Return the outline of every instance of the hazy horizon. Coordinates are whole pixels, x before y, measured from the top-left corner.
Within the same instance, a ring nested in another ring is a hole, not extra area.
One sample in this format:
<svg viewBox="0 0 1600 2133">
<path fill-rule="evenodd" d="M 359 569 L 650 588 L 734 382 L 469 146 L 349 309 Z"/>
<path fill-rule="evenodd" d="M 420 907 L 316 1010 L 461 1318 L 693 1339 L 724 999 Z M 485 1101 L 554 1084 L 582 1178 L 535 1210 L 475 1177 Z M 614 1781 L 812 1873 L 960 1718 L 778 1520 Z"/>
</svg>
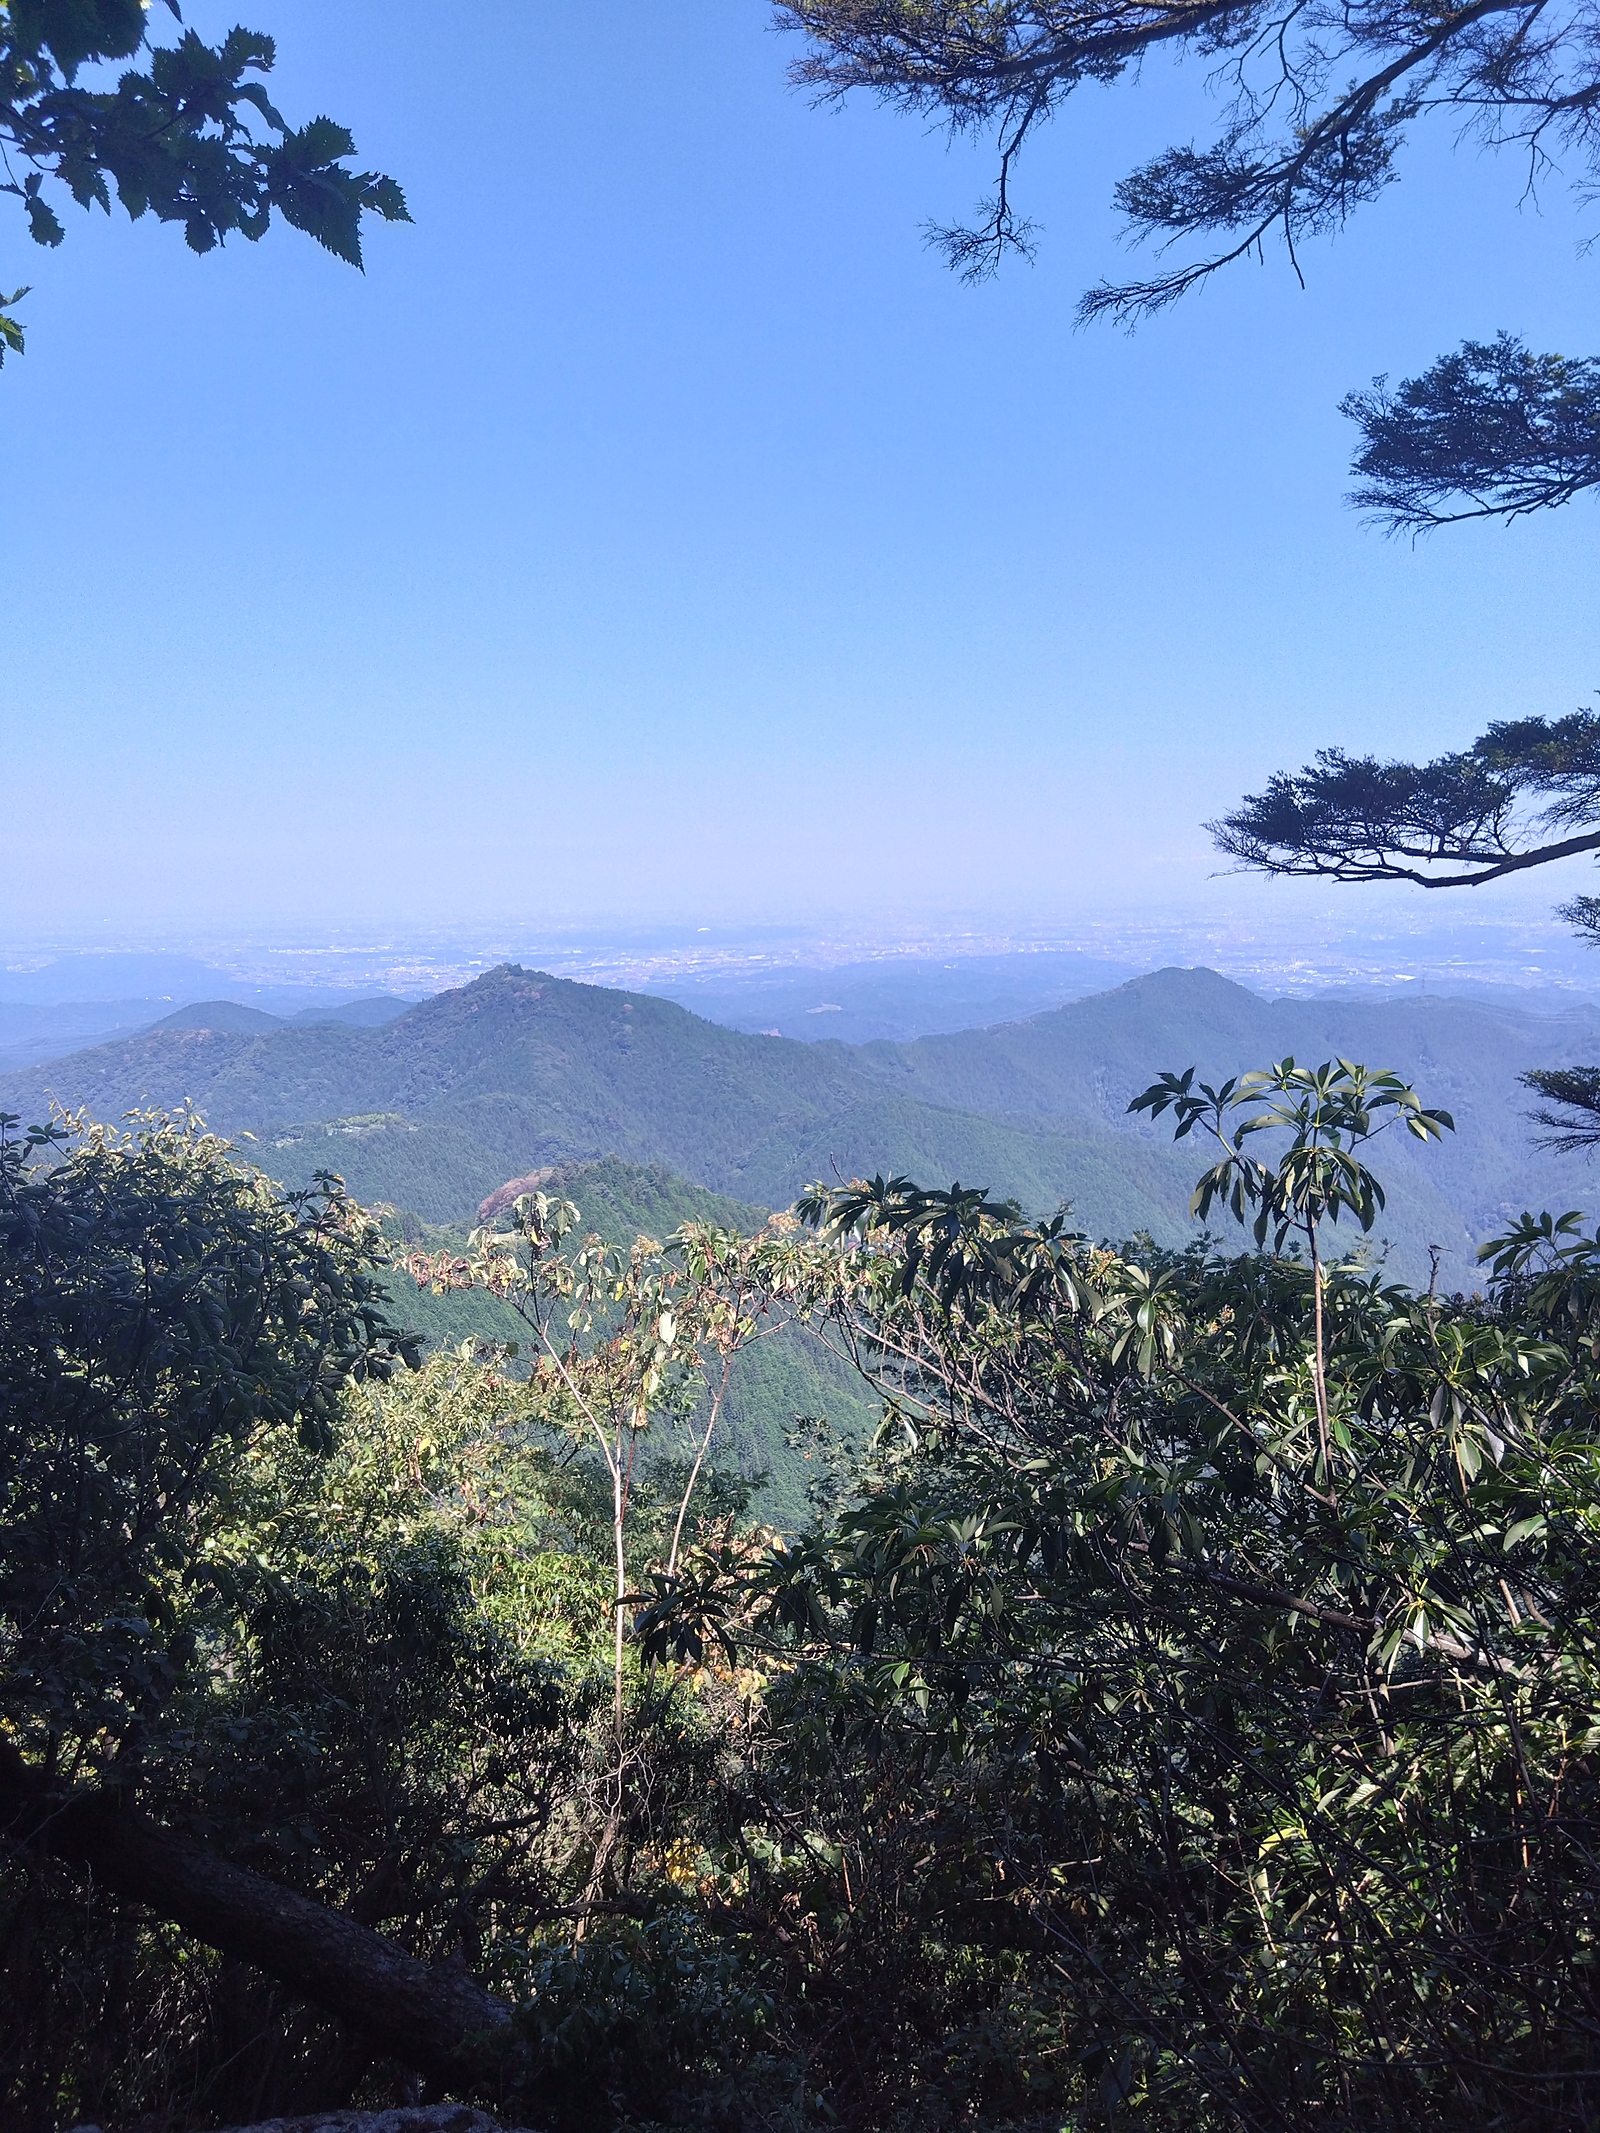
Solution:
<svg viewBox="0 0 1600 2133">
<path fill-rule="evenodd" d="M 1600 995 L 1600 962 L 1552 914 L 1547 899 L 1522 894 L 1466 907 L 1390 890 L 1371 901 L 1357 893 L 1282 886 L 1264 895 L 1248 884 L 1248 897 L 1188 911 L 1131 907 L 1027 924 L 997 913 L 926 914 L 919 919 L 805 914 L 761 922 L 686 918 L 645 921 L 610 912 L 532 922 L 502 916 L 422 926 L 404 919 L 339 927 L 84 927 L 0 938 L 0 984 L 11 999 L 27 998 L 27 975 L 62 958 L 188 957 L 247 986 L 389 990 L 418 995 L 461 983 L 499 962 L 512 961 L 595 982 L 636 988 L 732 981 L 787 969 L 827 970 L 872 965 L 994 963 L 1076 958 L 1132 976 L 1170 965 L 1205 966 L 1266 993 L 1309 993 L 1350 985 L 1448 988 L 1454 983 Z M 1363 903 L 1378 923 L 1359 924 Z"/>
</svg>

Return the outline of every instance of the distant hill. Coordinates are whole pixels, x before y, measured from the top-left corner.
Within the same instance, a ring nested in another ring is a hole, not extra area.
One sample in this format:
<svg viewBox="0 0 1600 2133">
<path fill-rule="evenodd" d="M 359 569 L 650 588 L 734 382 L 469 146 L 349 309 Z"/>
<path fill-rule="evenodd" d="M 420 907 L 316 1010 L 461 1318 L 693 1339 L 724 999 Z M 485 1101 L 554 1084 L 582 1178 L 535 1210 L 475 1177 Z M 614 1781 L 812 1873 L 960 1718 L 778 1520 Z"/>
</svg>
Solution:
<svg viewBox="0 0 1600 2133">
<path fill-rule="evenodd" d="M 1397 1248 L 1397 1263 L 1415 1277 L 1425 1272 L 1428 1243 L 1438 1243 L 1453 1255 L 1447 1278 L 1464 1279 L 1477 1243 L 1527 1205 L 1582 1205 L 1598 1196 L 1590 1164 L 1537 1149 L 1517 1075 L 1529 1066 L 1600 1060 L 1600 1013 L 1586 1004 L 1564 1015 L 1521 1011 L 1426 994 L 1388 1003 L 1293 999 L 1265 1000 L 1207 970 L 1166 970 L 1058 1011 L 1000 1029 L 921 1039 L 911 1045 L 868 1048 L 882 1071 L 918 1100 L 977 1107 L 1004 1119 L 1062 1132 L 1171 1143 L 1169 1126 L 1129 1120 L 1127 1101 L 1162 1068 L 1196 1065 L 1209 1081 L 1288 1055 L 1313 1063 L 1338 1055 L 1396 1068 L 1456 1118 L 1457 1132 L 1436 1148 L 1388 1134 L 1372 1161 L 1393 1188 L 1382 1226 Z M 1202 1158 L 1185 1144 L 1185 1172 L 1197 1175 Z"/>
<path fill-rule="evenodd" d="M 615 1158 L 668 1171 L 749 1206 L 783 1206 L 812 1178 L 887 1170 L 987 1186 L 1043 1213 L 1067 1199 L 1091 1234 L 1121 1237 L 1141 1228 L 1174 1243 L 1192 1233 L 1185 1207 L 1202 1152 L 1126 1115 L 1128 1098 L 1164 1068 L 1194 1065 L 1218 1077 L 1290 1052 L 1309 1060 L 1340 1053 L 1399 1068 L 1458 1116 L 1461 1132 L 1442 1152 L 1386 1141 L 1376 1167 L 1395 1184 L 1382 1226 L 1398 1272 L 1425 1279 L 1428 1244 L 1447 1250 L 1446 1280 L 1469 1282 L 1474 1244 L 1522 1206 L 1582 1204 L 1595 1194 L 1588 1167 L 1535 1149 L 1515 1075 L 1526 1066 L 1600 1060 L 1600 1013 L 1530 1014 L 1430 996 L 1389 1003 L 1263 999 L 1207 970 L 1167 970 L 1024 1021 L 991 1029 L 858 1046 L 754 1036 L 704 1021 L 672 1003 L 504 966 L 375 1027 L 301 1023 L 227 1030 L 160 1027 L 0 1081 L 0 1108 L 35 1117 L 53 1096 L 111 1118 L 139 1104 L 191 1100 L 219 1131 L 256 1136 L 255 1157 L 286 1182 L 332 1167 L 361 1198 L 390 1202 L 434 1223 L 466 1222 L 497 1187 L 541 1167 Z"/>
<path fill-rule="evenodd" d="M 149 1027 L 154 1031 L 207 1031 L 246 1034 L 284 1026 L 284 1018 L 242 1003 L 226 1000 L 214 1000 L 189 1004 L 154 1021 Z"/>
<path fill-rule="evenodd" d="M 136 998 L 156 1001 L 206 998 L 235 988 L 226 973 L 191 956 L 156 952 L 71 953 L 25 968 L 0 968 L 0 1001 L 48 1004 L 122 1001 Z"/>
<path fill-rule="evenodd" d="M 996 955 L 931 956 L 896 954 L 822 968 L 802 964 L 691 971 L 649 981 L 649 994 L 671 999 L 699 1015 L 747 1033 L 778 1034 L 807 1041 L 909 1040 L 927 1032 L 968 1030 L 1016 1020 L 1111 987 L 1135 976 L 1135 970 L 1073 950 L 1025 950 Z"/>
<path fill-rule="evenodd" d="M 170 1011 L 170 1000 L 140 998 L 54 1003 L 12 1002 L 0 996 L 0 1075 L 19 1072 L 90 1046 L 108 1043 L 147 1027 Z"/>
<path fill-rule="evenodd" d="M 405 1011 L 412 1002 L 390 995 L 299 1005 L 304 988 L 266 992 L 272 1007 L 240 999 L 237 988 L 223 997 L 209 998 L 203 990 L 175 996 L 189 1003 L 174 1007 L 174 997 L 56 999 L 50 996 L 51 986 L 84 976 L 75 966 L 103 961 L 119 966 L 132 962 L 135 976 L 152 963 L 158 978 L 186 969 L 185 959 L 133 957 L 78 958 L 31 975 L 39 980 L 44 997 L 34 1002 L 10 999 L 0 989 L 0 1074 L 17 1072 L 154 1027 L 207 1028 L 238 1033 L 293 1023 L 335 1021 L 373 1027 Z M 226 983 L 225 975 L 198 964 L 192 967 L 202 981 Z"/>
<path fill-rule="evenodd" d="M 191 1002 L 236 1001 L 287 1017 L 305 1008 L 324 1012 L 327 986 L 244 978 L 188 955 L 148 951 L 114 951 L 63 955 L 43 962 L 0 967 L 0 1005 L 21 1004 L 30 1007 L 104 1005 L 131 1002 L 152 1004 L 151 1018 Z"/>
<path fill-rule="evenodd" d="M 361 997 L 349 1002 L 306 1005 L 284 1019 L 296 1024 L 338 1023 L 361 1027 L 378 1027 L 408 1011 L 416 1002 L 398 996 L 380 994 Z"/>
<path fill-rule="evenodd" d="M 280 1027 L 338 1024 L 360 1027 L 378 1027 L 406 1012 L 413 1003 L 394 996 L 378 995 L 346 1003 L 304 1008 L 289 1016 L 279 1015 L 228 998 L 189 1004 L 149 1024 L 152 1030 L 197 1030 L 236 1034 L 249 1034 Z"/>
</svg>

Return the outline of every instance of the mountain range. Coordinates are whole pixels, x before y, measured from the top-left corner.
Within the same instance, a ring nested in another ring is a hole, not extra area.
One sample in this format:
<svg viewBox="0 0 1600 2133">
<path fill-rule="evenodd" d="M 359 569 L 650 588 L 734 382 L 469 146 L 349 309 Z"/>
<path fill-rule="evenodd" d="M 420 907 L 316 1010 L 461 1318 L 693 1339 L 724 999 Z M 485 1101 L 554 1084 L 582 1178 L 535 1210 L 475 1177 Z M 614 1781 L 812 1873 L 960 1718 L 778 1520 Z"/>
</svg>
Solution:
<svg viewBox="0 0 1600 2133">
<path fill-rule="evenodd" d="M 279 1012 L 232 998 L 200 1000 L 174 1008 L 173 996 L 93 997 L 81 1000 L 14 1000 L 0 996 L 0 1074 L 17 1072 L 36 1064 L 45 1064 L 83 1048 L 104 1045 L 155 1027 L 201 1026 L 234 1031 L 260 1030 L 288 1023 L 346 1021 L 370 1027 L 405 1011 L 411 1002 L 389 994 L 344 1001 L 321 999 L 291 1010 L 279 998 Z M 195 966 L 214 981 L 221 975 Z M 304 989 L 288 990 L 291 1001 Z"/>
<path fill-rule="evenodd" d="M 1135 968 L 1072 950 L 1029 949 L 992 955 L 969 954 L 947 958 L 900 953 L 822 967 L 775 964 L 766 956 L 747 969 L 725 966 L 706 971 L 683 970 L 651 979 L 640 989 L 677 1002 L 704 1018 L 748 1033 L 856 1043 L 885 1038 L 902 1042 L 933 1031 L 950 1032 L 1021 1019 L 1124 982 L 1138 974 Z"/>
<path fill-rule="evenodd" d="M 668 1001 L 504 966 L 368 1027 L 352 1021 L 276 1021 L 228 1003 L 186 1009 L 153 1028 L 0 1079 L 0 1108 L 33 1118 L 55 1101 L 112 1119 L 141 1105 L 192 1102 L 218 1131 L 254 1137 L 253 1158 L 287 1183 L 336 1168 L 359 1197 L 400 1207 L 431 1223 L 465 1223 L 498 1187 L 539 1167 L 616 1158 L 656 1166 L 750 1206 L 783 1206 L 811 1180 L 897 1170 L 927 1182 L 981 1184 L 1042 1214 L 1067 1201 L 1084 1230 L 1114 1239 L 1142 1230 L 1174 1244 L 1194 1233 L 1185 1208 L 1203 1151 L 1126 1112 L 1128 1099 L 1164 1069 L 1196 1065 L 1213 1079 L 1290 1054 L 1306 1061 L 1341 1055 L 1397 1068 L 1459 1125 L 1442 1150 L 1389 1137 L 1373 1158 L 1392 1190 L 1378 1230 L 1397 1274 L 1426 1279 L 1430 1244 L 1442 1248 L 1445 1281 L 1470 1284 L 1475 1246 L 1524 1207 L 1583 1205 L 1593 1186 L 1584 1163 L 1537 1149 L 1516 1077 L 1526 1067 L 1600 1059 L 1600 1012 L 1540 1014 L 1428 995 L 1392 1002 L 1264 999 L 1210 971 L 1167 969 L 1018 1022 L 894 1043 L 802 1042 L 726 1029 Z"/>
</svg>

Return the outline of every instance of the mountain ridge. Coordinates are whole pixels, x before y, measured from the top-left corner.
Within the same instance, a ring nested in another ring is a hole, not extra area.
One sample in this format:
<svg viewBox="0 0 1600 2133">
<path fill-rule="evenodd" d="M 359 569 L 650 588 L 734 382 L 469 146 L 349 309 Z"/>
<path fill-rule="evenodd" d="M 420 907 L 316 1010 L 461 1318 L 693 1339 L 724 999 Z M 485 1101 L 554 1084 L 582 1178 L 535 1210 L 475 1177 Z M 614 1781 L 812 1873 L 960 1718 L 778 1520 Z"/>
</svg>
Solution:
<svg viewBox="0 0 1600 2133">
<path fill-rule="evenodd" d="M 895 1169 L 930 1182 L 984 1184 L 1043 1214 L 1067 1199 L 1092 1234 L 1125 1235 L 1142 1228 L 1173 1244 L 1194 1233 L 1185 1212 L 1198 1152 L 1125 1111 L 1129 1097 L 1163 1070 L 1196 1064 L 1208 1079 L 1291 1053 L 1310 1060 L 1342 1052 L 1398 1068 L 1461 1117 L 1456 1146 L 1424 1151 L 1387 1141 L 1377 1167 L 1396 1187 L 1383 1227 L 1406 1271 L 1421 1274 L 1431 1243 L 1451 1253 L 1454 1278 L 1466 1278 L 1475 1243 L 1523 1205 L 1582 1201 L 1584 1174 L 1535 1150 L 1514 1081 L 1523 1066 L 1575 1062 L 1600 1052 L 1600 1014 L 1524 1015 L 1431 998 L 1374 1004 L 1265 999 L 1211 971 L 1170 968 L 1011 1024 L 862 1046 L 748 1035 L 707 1021 L 671 1001 L 503 965 L 372 1028 L 309 1021 L 245 1030 L 156 1028 L 0 1080 L 0 1108 L 36 1115 L 52 1097 L 111 1118 L 141 1105 L 192 1101 L 218 1132 L 256 1136 L 255 1158 L 292 1184 L 325 1167 L 341 1170 L 359 1196 L 408 1207 L 430 1221 L 462 1221 L 505 1182 L 545 1166 L 604 1158 L 657 1165 L 749 1205 L 784 1205 L 813 1178 Z"/>
</svg>

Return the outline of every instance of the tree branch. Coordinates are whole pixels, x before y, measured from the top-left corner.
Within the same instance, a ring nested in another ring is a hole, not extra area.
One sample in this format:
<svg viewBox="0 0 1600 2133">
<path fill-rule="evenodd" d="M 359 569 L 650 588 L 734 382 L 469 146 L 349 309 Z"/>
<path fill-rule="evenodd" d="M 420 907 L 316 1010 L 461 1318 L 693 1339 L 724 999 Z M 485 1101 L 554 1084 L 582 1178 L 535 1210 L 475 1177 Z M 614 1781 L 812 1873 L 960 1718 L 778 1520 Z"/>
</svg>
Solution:
<svg viewBox="0 0 1600 2133">
<path fill-rule="evenodd" d="M 104 1790 L 60 1797 L 10 1743 L 0 1740 L 0 1829 L 11 1847 L 35 1846 L 88 1873 L 104 1888 L 148 1908 L 216 1950 L 260 1969 L 323 2011 L 350 2024 L 402 2064 L 436 2080 L 495 2082 L 517 2052 L 511 2008 L 463 1973 L 426 1963 L 355 1920 L 229 1861 L 196 1839 L 168 1830 Z"/>
<path fill-rule="evenodd" d="M 1222 848 L 1254 870 L 1282 876 L 1312 876 L 1348 882 L 1403 881 L 1430 888 L 1482 885 L 1514 873 L 1600 848 L 1600 831 L 1474 864 L 1474 871 L 1434 875 L 1384 858 L 1360 859 L 1352 855 L 1297 854 L 1287 858 L 1265 853 L 1258 856 L 1239 851 L 1223 841 L 1219 825 L 1208 824 Z M 1470 859 L 1472 855 L 1465 853 L 1440 853 L 1439 862 Z"/>
</svg>

